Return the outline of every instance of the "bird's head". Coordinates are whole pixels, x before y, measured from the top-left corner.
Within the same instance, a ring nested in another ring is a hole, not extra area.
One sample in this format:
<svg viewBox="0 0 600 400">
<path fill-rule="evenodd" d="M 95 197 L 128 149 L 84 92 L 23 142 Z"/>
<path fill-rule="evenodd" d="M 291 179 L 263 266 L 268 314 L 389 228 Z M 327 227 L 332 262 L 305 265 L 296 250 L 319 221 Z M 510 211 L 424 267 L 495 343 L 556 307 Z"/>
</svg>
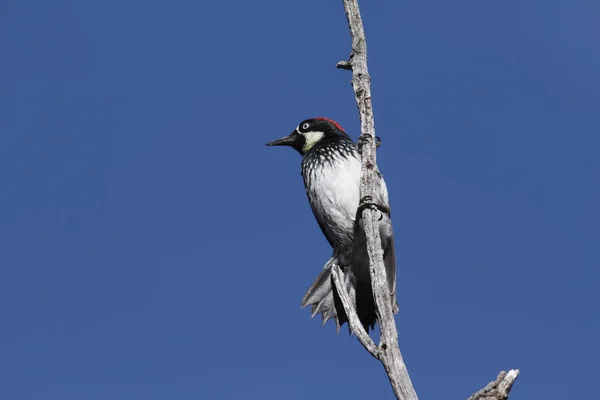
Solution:
<svg viewBox="0 0 600 400">
<path fill-rule="evenodd" d="M 320 117 L 316 118 L 306 119 L 299 124 L 292 133 L 287 136 L 270 142 L 265 145 L 270 146 L 289 146 L 295 149 L 302 155 L 304 155 L 318 144 L 327 141 L 332 141 L 344 139 L 350 140 L 350 138 L 341 127 L 338 123 L 329 119 Z"/>
</svg>

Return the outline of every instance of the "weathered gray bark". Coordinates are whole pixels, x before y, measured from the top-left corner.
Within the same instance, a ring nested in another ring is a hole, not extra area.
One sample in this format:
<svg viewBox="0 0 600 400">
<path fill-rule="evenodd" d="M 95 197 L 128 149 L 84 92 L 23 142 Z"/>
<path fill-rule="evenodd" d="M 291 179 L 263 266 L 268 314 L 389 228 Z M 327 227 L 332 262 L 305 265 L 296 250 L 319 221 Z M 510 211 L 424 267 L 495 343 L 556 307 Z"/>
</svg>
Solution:
<svg viewBox="0 0 600 400">
<path fill-rule="evenodd" d="M 398 345 L 398 336 L 394 316 L 394 311 L 390 303 L 379 230 L 379 212 L 376 205 L 370 203 L 375 196 L 379 175 L 376 163 L 376 140 L 370 88 L 370 77 L 368 72 L 366 40 L 357 0 L 342 0 L 344 5 L 352 39 L 352 50 L 348 61 L 340 61 L 336 67 L 352 71 L 352 82 L 361 122 L 361 134 L 359 140 L 359 147 L 361 154 L 361 180 L 360 185 L 361 199 L 359 209 L 362 215 L 358 215 L 366 235 L 371 277 L 380 328 L 380 342 L 378 346 L 364 329 L 341 282 L 343 273 L 337 265 L 333 266 L 332 279 L 348 317 L 350 328 L 367 351 L 382 363 L 388 376 L 396 398 L 400 400 L 418 400 Z M 505 400 L 518 374 L 519 370 L 511 370 L 508 374 L 502 371 L 496 380 L 469 398 L 469 400 Z"/>
<path fill-rule="evenodd" d="M 502 370 L 495 381 L 490 382 L 487 386 L 471 396 L 470 396 L 468 400 L 504 400 L 508 399 L 508 395 L 513 385 L 519 374 L 519 370 L 511 370 L 507 373 Z"/>
<path fill-rule="evenodd" d="M 392 305 L 390 301 L 379 231 L 379 213 L 375 207 L 369 205 L 371 199 L 376 198 L 375 193 L 380 177 L 376 164 L 376 143 L 370 87 L 370 78 L 367 66 L 367 52 L 365 35 L 357 0 L 343 0 L 352 39 L 352 50 L 348 61 L 338 63 L 338 68 L 348 69 L 352 71 L 352 82 L 361 122 L 361 135 L 359 141 L 361 156 L 361 179 L 360 186 L 362 215 L 361 220 L 367 239 L 367 248 L 370 266 L 370 272 L 380 328 L 380 343 L 376 347 L 372 341 L 367 340 L 368 334 L 357 321 L 355 310 L 350 306 L 346 312 L 350 321 L 355 320 L 350 326 L 361 342 L 373 356 L 381 361 L 387 373 L 394 392 L 398 399 L 409 400 L 418 400 L 398 346 L 398 337 Z M 337 292 L 343 292 L 341 285 L 336 284 Z M 335 270 L 336 275 L 341 271 Z"/>
</svg>

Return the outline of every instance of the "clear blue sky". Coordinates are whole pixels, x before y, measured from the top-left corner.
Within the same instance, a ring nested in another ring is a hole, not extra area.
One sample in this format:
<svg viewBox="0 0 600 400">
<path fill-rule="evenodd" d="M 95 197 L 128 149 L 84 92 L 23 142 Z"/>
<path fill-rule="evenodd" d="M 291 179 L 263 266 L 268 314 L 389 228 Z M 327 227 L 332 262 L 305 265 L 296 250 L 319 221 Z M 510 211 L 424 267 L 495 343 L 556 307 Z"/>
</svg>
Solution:
<svg viewBox="0 0 600 400">
<path fill-rule="evenodd" d="M 349 36 L 341 1 L 74 1 L 3 1 L 0 10 L 0 398 L 8 400 L 201 399 L 336 399 L 393 398 L 383 370 L 345 330 L 338 336 L 332 323 L 323 328 L 299 307 L 301 297 L 331 253 L 309 209 L 299 173 L 300 157 L 291 150 L 264 147 L 266 141 L 288 134 L 304 117 L 325 116 L 335 119 L 356 138 L 359 125 L 348 72 L 333 67 L 349 54 Z M 600 4 L 596 0 L 446 1 L 362 1 L 368 41 L 377 131 L 383 141 L 378 160 L 390 189 L 397 245 L 400 343 L 416 389 L 422 399 L 464 399 L 506 368 L 522 369 L 512 399 L 573 399 L 594 397 L 599 370 L 600 192 Z"/>
</svg>

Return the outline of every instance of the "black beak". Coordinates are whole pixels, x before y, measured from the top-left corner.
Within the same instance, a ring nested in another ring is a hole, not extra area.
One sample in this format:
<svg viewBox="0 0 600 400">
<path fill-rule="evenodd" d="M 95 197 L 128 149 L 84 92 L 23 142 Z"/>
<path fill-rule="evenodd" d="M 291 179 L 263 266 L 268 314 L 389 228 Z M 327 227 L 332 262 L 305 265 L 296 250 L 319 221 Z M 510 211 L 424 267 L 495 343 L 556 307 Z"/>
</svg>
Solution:
<svg viewBox="0 0 600 400">
<path fill-rule="evenodd" d="M 300 135 L 295 131 L 289 135 L 285 137 L 280 138 L 267 143 L 266 142 L 266 146 L 290 146 L 294 147 L 299 141 L 300 139 Z"/>
<path fill-rule="evenodd" d="M 303 147 L 305 143 L 305 139 L 304 136 L 298 133 L 296 129 L 292 133 L 285 137 L 277 139 L 265 144 L 268 146 L 287 146 L 291 147 L 301 154 L 303 154 Z"/>
<path fill-rule="evenodd" d="M 293 146 L 296 141 L 296 137 L 295 139 L 293 132 L 290 136 L 283 137 L 280 139 L 276 139 L 271 142 L 267 143 L 267 146 Z"/>
<path fill-rule="evenodd" d="M 279 139 L 276 139 L 271 142 L 267 143 L 267 146 L 292 146 L 292 147 L 299 142 L 301 138 L 297 131 L 293 131 L 293 132 L 286 136 Z"/>
</svg>

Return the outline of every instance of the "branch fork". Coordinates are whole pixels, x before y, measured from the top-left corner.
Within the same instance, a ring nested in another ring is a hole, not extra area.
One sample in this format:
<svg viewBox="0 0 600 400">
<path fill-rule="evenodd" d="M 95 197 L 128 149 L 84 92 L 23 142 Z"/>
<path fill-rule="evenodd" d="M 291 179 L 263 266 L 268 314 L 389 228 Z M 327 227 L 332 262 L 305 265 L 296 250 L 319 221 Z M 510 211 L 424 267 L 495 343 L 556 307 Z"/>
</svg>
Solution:
<svg viewBox="0 0 600 400">
<path fill-rule="evenodd" d="M 400 400 L 418 400 L 417 396 L 410 379 L 399 348 L 397 331 L 394 316 L 397 309 L 390 304 L 379 229 L 379 223 L 381 219 L 377 217 L 377 211 L 389 213 L 389 209 L 383 211 L 380 206 L 372 201 L 379 177 L 379 173 L 376 166 L 376 150 L 380 143 L 379 138 L 375 136 L 375 132 L 370 87 L 370 77 L 368 73 L 366 39 L 357 0 L 342 0 L 344 6 L 352 40 L 352 48 L 350 56 L 347 61 L 337 62 L 337 68 L 352 71 L 352 84 L 361 122 L 361 134 L 359 138 L 359 151 L 361 155 L 361 175 L 360 186 L 361 200 L 358 208 L 356 222 L 362 224 L 366 236 L 371 278 L 380 331 L 380 342 L 377 346 L 363 327 L 343 285 L 343 272 L 337 263 L 332 266 L 332 283 L 341 301 L 348 319 L 349 327 L 366 350 L 375 358 L 381 361 L 386 371 L 396 398 Z M 469 400 L 506 400 L 509 392 L 519 373 L 518 369 L 507 372 L 501 372 L 497 379 L 469 398 Z"/>
</svg>

